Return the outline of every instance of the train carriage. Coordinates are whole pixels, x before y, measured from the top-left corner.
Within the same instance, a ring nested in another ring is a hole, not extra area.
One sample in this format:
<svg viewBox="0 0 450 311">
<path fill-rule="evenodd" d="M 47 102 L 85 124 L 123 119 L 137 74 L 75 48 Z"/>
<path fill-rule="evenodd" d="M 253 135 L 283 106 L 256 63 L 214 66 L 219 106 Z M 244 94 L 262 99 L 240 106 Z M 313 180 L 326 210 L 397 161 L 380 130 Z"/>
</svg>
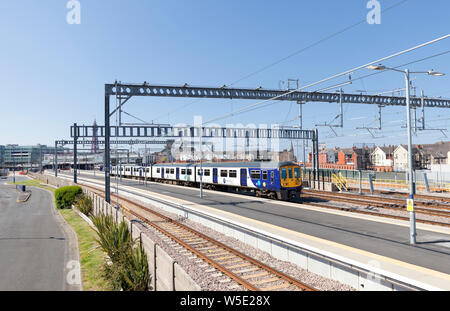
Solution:
<svg viewBox="0 0 450 311">
<path fill-rule="evenodd" d="M 167 163 L 159 164 L 155 164 L 149 167 L 142 167 L 134 165 L 123 165 L 122 170 L 122 175 L 126 177 L 143 179 L 145 178 L 156 181 L 190 186 L 199 184 L 201 175 L 201 181 L 205 188 L 210 189 L 226 189 L 243 190 L 253 192 L 258 196 L 287 200 L 300 195 L 302 187 L 302 179 L 300 166 L 292 162 L 219 162 L 215 163 L 191 164 Z M 116 174 L 121 171 L 114 165 L 111 171 L 112 175 Z"/>
<path fill-rule="evenodd" d="M 299 166 L 292 162 L 233 162 L 231 163 L 207 163 L 203 165 L 204 170 L 211 169 L 212 173 L 209 181 L 214 185 L 229 187 L 235 187 L 249 190 L 256 193 L 257 196 L 264 196 L 286 200 L 292 197 L 299 196 L 302 188 L 301 171 Z M 205 178 L 202 182 L 205 182 Z"/>
</svg>

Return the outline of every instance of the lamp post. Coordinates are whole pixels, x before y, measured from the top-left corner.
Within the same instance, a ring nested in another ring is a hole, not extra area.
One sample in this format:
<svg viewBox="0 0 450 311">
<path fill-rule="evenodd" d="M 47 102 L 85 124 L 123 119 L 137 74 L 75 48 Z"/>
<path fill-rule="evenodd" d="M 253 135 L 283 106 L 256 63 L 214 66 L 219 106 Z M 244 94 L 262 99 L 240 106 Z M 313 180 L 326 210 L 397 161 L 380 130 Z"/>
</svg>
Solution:
<svg viewBox="0 0 450 311">
<path fill-rule="evenodd" d="M 200 198 L 203 198 L 203 185 L 202 181 L 203 173 L 202 160 L 203 156 L 202 145 L 203 124 L 201 124 L 200 129 L 200 134 L 199 132 L 200 138 L 200 175 L 199 173 L 200 181 Z"/>
<path fill-rule="evenodd" d="M 16 166 L 15 162 L 15 158 L 13 154 L 13 152 L 11 152 L 11 153 L 13 160 L 13 184 L 15 184 L 15 166 Z"/>
<path fill-rule="evenodd" d="M 414 190 L 413 163 L 412 141 L 411 124 L 410 97 L 410 74 L 415 73 L 423 73 L 427 74 L 431 76 L 443 76 L 443 73 L 436 72 L 432 70 L 424 72 L 410 72 L 408 68 L 403 71 L 394 68 L 390 68 L 382 65 L 372 65 L 367 67 L 367 69 L 374 70 L 390 70 L 403 73 L 405 75 L 406 91 L 406 102 L 407 124 L 408 150 L 409 183 L 409 198 L 407 201 L 407 210 L 409 211 L 410 219 L 410 244 L 416 244 L 416 226 L 414 206 Z"/>
</svg>

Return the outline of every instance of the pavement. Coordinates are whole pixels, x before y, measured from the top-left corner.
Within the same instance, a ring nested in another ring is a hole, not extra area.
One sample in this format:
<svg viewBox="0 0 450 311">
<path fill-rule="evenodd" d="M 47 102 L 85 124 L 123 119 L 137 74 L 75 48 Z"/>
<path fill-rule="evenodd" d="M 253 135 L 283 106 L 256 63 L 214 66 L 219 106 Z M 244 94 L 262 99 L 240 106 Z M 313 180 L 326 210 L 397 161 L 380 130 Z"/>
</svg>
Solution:
<svg viewBox="0 0 450 311">
<path fill-rule="evenodd" d="M 150 183 L 146 186 L 141 182 L 122 178 L 122 184 L 136 188 L 206 206 L 263 222 L 358 249 L 448 274 L 450 274 L 450 229 L 436 226 L 418 226 L 417 235 L 417 242 L 415 246 L 409 244 L 409 226 L 405 221 L 385 220 L 379 217 L 372 217 L 356 216 L 347 212 L 336 213 L 322 211 L 316 208 L 309 208 L 303 204 L 277 201 L 243 195 L 204 190 L 204 199 L 199 198 L 199 189 L 194 188 L 154 183 Z M 97 180 L 102 184 L 105 176 L 98 174 L 94 175 L 80 172 L 79 177 L 79 183 L 86 179 Z M 111 177 L 111 194 L 115 191 L 116 181 Z M 59 175 L 71 178 L 71 174 Z"/>
<path fill-rule="evenodd" d="M 11 179 L 0 179 L 0 291 L 45 291 L 80 290 L 81 286 L 77 280 L 79 275 L 78 244 L 75 234 L 62 217 L 55 209 L 51 192 L 35 187 L 28 188 L 32 193 L 29 199 L 25 202 L 16 202 L 18 193 L 13 185 L 6 185 Z M 28 178 L 21 176 L 16 176 L 16 182 Z M 67 282 L 68 276 L 71 284 Z"/>
</svg>

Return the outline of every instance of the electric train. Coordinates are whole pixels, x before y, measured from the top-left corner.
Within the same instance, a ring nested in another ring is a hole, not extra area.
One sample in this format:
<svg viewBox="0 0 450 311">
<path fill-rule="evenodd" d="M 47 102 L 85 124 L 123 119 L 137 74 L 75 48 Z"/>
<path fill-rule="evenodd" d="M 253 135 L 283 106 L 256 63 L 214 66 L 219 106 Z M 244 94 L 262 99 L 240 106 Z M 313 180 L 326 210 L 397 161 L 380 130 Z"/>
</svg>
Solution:
<svg viewBox="0 0 450 311">
<path fill-rule="evenodd" d="M 300 196 L 302 188 L 302 179 L 300 166 L 292 162 L 222 162 L 212 163 L 208 162 L 201 165 L 197 163 L 188 163 L 184 164 L 176 163 L 172 164 L 168 163 L 154 164 L 150 166 L 124 165 L 111 167 L 111 176 L 120 175 L 124 177 L 138 179 L 146 179 L 152 181 L 174 184 L 188 186 L 198 186 L 201 180 L 203 188 L 214 190 L 228 190 L 240 192 L 245 191 L 253 192 L 260 197 L 265 197 L 282 200 L 288 200 Z M 200 173 L 202 168 L 203 174 Z"/>
</svg>

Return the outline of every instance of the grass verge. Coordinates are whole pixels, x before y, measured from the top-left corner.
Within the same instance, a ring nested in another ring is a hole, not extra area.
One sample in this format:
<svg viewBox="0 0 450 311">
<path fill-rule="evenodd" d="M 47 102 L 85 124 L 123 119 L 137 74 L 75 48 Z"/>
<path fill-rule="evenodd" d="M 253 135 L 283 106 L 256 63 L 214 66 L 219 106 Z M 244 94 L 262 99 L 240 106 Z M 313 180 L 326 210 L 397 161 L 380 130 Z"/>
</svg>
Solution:
<svg viewBox="0 0 450 311">
<path fill-rule="evenodd" d="M 53 194 L 55 191 L 57 189 L 50 186 L 42 185 L 40 180 L 31 179 L 30 180 L 22 181 L 18 181 L 14 183 L 13 182 L 9 182 L 9 184 L 12 184 L 30 186 L 38 187 L 51 191 Z"/>
<path fill-rule="evenodd" d="M 104 261 L 105 255 L 96 241 L 96 234 L 90 226 L 72 209 L 63 209 L 59 211 L 70 225 L 73 227 L 78 236 L 83 285 L 83 289 L 92 291 L 113 290 L 112 284 L 107 280 L 103 278 L 101 273 Z"/>
<path fill-rule="evenodd" d="M 59 209 L 57 210 L 72 227 L 78 236 L 78 240 L 80 255 L 83 289 L 90 291 L 106 291 L 113 290 L 113 287 L 110 281 L 103 278 L 101 270 L 102 271 L 105 255 L 96 240 L 97 236 L 94 230 L 72 209 Z M 41 185 L 40 181 L 32 179 L 26 181 L 16 182 L 16 184 L 39 187 L 50 191 L 53 193 L 57 189 L 49 186 Z"/>
</svg>

